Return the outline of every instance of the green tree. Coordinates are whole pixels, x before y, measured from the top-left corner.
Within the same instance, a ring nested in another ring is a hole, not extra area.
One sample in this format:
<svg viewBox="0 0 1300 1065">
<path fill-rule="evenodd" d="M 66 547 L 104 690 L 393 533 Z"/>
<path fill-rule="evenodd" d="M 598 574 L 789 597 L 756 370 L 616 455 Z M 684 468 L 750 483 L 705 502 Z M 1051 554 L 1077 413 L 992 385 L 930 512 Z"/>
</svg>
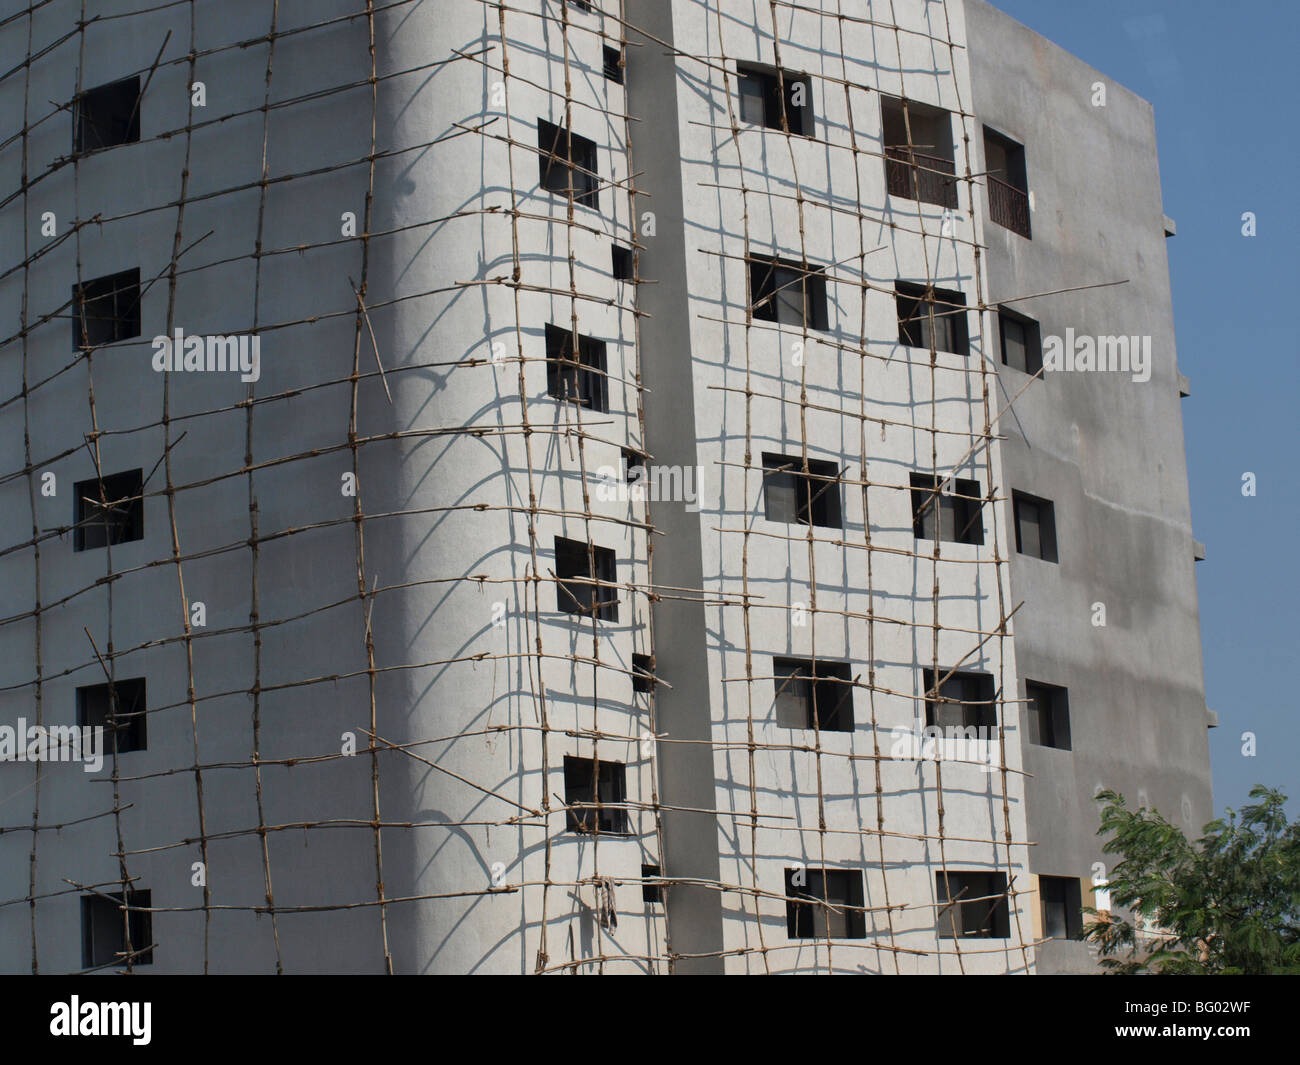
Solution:
<svg viewBox="0 0 1300 1065">
<path fill-rule="evenodd" d="M 1249 793 L 1255 803 L 1203 826 L 1202 837 L 1194 843 L 1153 809 L 1128 810 L 1122 795 L 1108 790 L 1096 796 L 1103 807 L 1099 835 L 1108 836 L 1103 852 L 1123 855 L 1108 877 L 1111 901 L 1141 921 L 1084 908 L 1091 918 L 1082 936 L 1099 947 L 1102 965 L 1117 973 L 1207 974 L 1255 974 L 1300 973 L 1300 821 L 1288 824 L 1284 808 L 1286 795 L 1258 785 Z"/>
</svg>

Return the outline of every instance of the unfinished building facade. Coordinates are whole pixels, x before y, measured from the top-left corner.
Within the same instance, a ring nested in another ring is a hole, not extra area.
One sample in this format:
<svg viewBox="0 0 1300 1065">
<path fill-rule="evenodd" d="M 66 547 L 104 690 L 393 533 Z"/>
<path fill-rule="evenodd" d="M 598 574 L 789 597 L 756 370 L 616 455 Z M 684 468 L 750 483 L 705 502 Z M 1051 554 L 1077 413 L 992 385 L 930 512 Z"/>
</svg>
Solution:
<svg viewBox="0 0 1300 1065">
<path fill-rule="evenodd" d="M 978 0 L 283 0 L 253 3 L 45 0 L 1 20 L 1 263 L 0 688 L 0 794 L 0 967 L 6 971 L 275 972 L 1054 972 L 1093 965 L 1077 933 L 1081 906 L 1106 901 L 1093 793 L 1115 787 L 1195 829 L 1212 815 L 1193 561 L 1163 218 L 1150 106 Z M 1057 365 L 1061 337 L 1125 340 L 1126 373 Z"/>
</svg>

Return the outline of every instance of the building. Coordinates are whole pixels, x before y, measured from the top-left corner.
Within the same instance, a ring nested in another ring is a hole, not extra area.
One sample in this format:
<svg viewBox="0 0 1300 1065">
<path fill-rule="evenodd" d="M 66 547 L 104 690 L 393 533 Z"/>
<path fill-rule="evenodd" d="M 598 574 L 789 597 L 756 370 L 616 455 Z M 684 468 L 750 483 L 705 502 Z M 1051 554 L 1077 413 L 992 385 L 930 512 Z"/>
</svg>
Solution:
<svg viewBox="0 0 1300 1065">
<path fill-rule="evenodd" d="M 1195 828 L 1212 815 L 1191 535 L 1161 202 L 1150 106 L 978 0 L 899 0 L 858 12 L 836 0 L 478 0 L 245 4 L 156 5 L 55 1 L 0 22 L 0 108 L 22 132 L 1 146 L 5 248 L 0 436 L 11 459 L 1 491 L 0 725 L 110 727 L 102 769 L 42 757 L 5 764 L 0 965 L 6 970 L 526 972 L 1054 972 L 1091 967 L 1089 949 L 1066 939 L 1104 881 L 1092 794 L 1112 786 Z M 1073 358 L 1080 336 L 1118 365 L 1090 373 Z"/>
</svg>

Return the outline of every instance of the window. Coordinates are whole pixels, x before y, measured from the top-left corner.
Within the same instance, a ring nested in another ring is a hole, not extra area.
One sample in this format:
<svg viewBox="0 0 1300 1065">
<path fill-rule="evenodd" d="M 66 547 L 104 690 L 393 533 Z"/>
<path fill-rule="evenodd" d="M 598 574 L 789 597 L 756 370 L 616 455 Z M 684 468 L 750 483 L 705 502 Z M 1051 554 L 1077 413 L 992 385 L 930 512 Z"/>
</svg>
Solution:
<svg viewBox="0 0 1300 1065">
<path fill-rule="evenodd" d="M 634 280 L 634 266 L 633 253 L 630 249 L 617 245 L 613 245 L 611 251 L 611 261 L 612 275 L 616 280 L 629 281 Z"/>
<path fill-rule="evenodd" d="M 1058 562 L 1053 503 L 1049 501 L 1013 490 L 1013 500 L 1017 551 L 1053 563 Z"/>
<path fill-rule="evenodd" d="M 647 903 L 659 903 L 663 901 L 663 884 L 650 882 L 661 878 L 661 869 L 659 865 L 649 864 L 642 864 L 641 873 L 643 882 L 642 889 L 643 901 Z"/>
<path fill-rule="evenodd" d="M 106 753 L 115 750 L 118 755 L 147 749 L 147 717 L 146 682 L 144 678 L 132 678 L 113 682 L 80 687 L 76 691 L 76 709 L 78 727 L 104 728 L 103 749 Z"/>
<path fill-rule="evenodd" d="M 618 612 L 615 553 L 610 549 L 557 537 L 555 541 L 555 569 L 559 582 L 557 590 L 558 610 L 567 613 L 593 617 L 602 621 L 616 621 Z"/>
<path fill-rule="evenodd" d="M 74 551 L 82 551 L 144 539 L 144 523 L 142 469 L 138 469 L 101 478 L 77 482 L 74 486 Z"/>
<path fill-rule="evenodd" d="M 737 92 L 739 99 L 740 122 L 780 130 L 788 129 L 790 133 L 803 136 L 812 136 L 814 128 L 814 117 L 812 111 L 811 79 L 806 76 L 759 65 L 738 64 Z"/>
<path fill-rule="evenodd" d="M 955 479 L 945 482 L 935 475 L 915 472 L 910 475 L 914 537 L 919 540 L 934 540 L 937 520 L 940 540 L 975 545 L 983 545 L 982 494 L 978 482 L 970 479 Z M 951 490 L 943 491 L 944 482 L 952 484 Z"/>
<path fill-rule="evenodd" d="M 829 938 L 846 939 L 861 939 L 866 937 L 865 916 L 863 909 L 864 887 L 861 869 L 797 869 L 785 868 L 787 931 L 789 939 Z M 796 878 L 801 879 L 803 884 L 796 884 Z"/>
<path fill-rule="evenodd" d="M 787 260 L 751 257 L 749 261 L 749 293 L 752 314 L 755 319 L 825 331 L 828 327 L 825 273 L 822 268 Z"/>
<path fill-rule="evenodd" d="M 969 336 L 967 327 L 966 302 L 964 292 L 936 289 L 929 290 L 922 285 L 899 281 L 895 285 L 899 330 L 898 339 L 900 344 L 929 350 L 933 344 L 933 349 L 966 357 L 969 353 Z"/>
<path fill-rule="evenodd" d="M 998 313 L 1002 358 L 1004 364 L 1030 374 L 1037 374 L 1042 367 L 1042 348 L 1040 327 L 1036 321 L 1000 306 Z"/>
<path fill-rule="evenodd" d="M 953 872 L 944 870 L 935 873 L 936 893 L 939 904 L 937 926 L 939 938 L 1009 938 L 1009 914 L 1006 875 L 1001 873 Z"/>
<path fill-rule="evenodd" d="M 773 658 L 776 719 L 778 726 L 799 729 L 819 729 L 823 731 L 854 731 L 853 684 L 849 663 L 788 658 Z"/>
<path fill-rule="evenodd" d="M 539 118 L 538 125 L 540 187 L 550 192 L 567 196 L 571 191 L 574 203 L 599 209 L 599 179 L 597 173 L 597 149 L 593 141 Z"/>
<path fill-rule="evenodd" d="M 1031 238 L 1029 202 L 1024 147 L 986 127 L 984 131 L 985 165 L 991 220 L 1027 238 Z"/>
<path fill-rule="evenodd" d="M 72 287 L 72 326 L 73 348 L 94 347 L 140 336 L 141 330 L 140 301 L 141 297 L 139 268 L 87 281 Z"/>
<path fill-rule="evenodd" d="M 632 680 L 634 692 L 651 692 L 655 689 L 656 679 L 654 673 L 654 661 L 652 656 L 634 653 L 632 657 Z"/>
<path fill-rule="evenodd" d="M 623 52 L 619 47 L 603 46 L 603 70 L 605 78 L 619 85 L 624 84 Z"/>
<path fill-rule="evenodd" d="M 594 10 L 591 0 L 564 0 L 568 5 L 578 10 L 589 13 Z"/>
<path fill-rule="evenodd" d="M 1078 939 L 1082 929 L 1082 909 L 1081 886 L 1078 878 L 1038 876 L 1042 907 L 1043 934 L 1050 938 L 1067 939 Z"/>
<path fill-rule="evenodd" d="M 950 672 L 941 668 L 937 676 L 946 678 L 935 693 L 936 673 L 926 668 L 923 672 L 926 703 L 926 725 L 939 727 L 946 735 L 955 733 L 957 729 L 981 728 L 990 729 L 997 726 L 997 713 L 994 679 L 991 674 L 973 671 Z"/>
<path fill-rule="evenodd" d="M 622 805 L 625 801 L 625 764 L 602 760 L 599 765 L 592 759 L 566 756 L 564 760 L 566 824 L 569 831 L 587 834 L 596 833 L 628 834 L 628 811 Z"/>
<path fill-rule="evenodd" d="M 135 966 L 152 964 L 152 914 L 147 912 L 151 904 L 151 892 L 147 890 L 129 890 L 124 893 L 81 895 L 82 968 L 127 964 L 127 955 L 132 955 L 129 963 Z"/>
<path fill-rule="evenodd" d="M 74 101 L 73 155 L 77 155 L 122 144 L 140 142 L 140 112 L 141 94 L 140 79 L 138 75 L 83 92 Z"/>
<path fill-rule="evenodd" d="M 554 398 L 574 403 L 601 413 L 608 410 L 608 399 L 606 369 L 606 344 L 602 341 L 580 335 L 575 336 L 573 332 L 548 324 L 545 331 L 547 363 L 548 394 Z"/>
<path fill-rule="evenodd" d="M 951 119 L 947 111 L 909 100 L 905 109 L 903 100 L 881 94 L 883 148 L 887 190 L 890 195 L 949 208 L 958 207 Z"/>
<path fill-rule="evenodd" d="M 787 524 L 799 523 L 813 526 L 843 528 L 838 478 L 840 470 L 836 462 L 807 459 L 808 473 L 803 472 L 804 461 L 797 457 L 764 452 L 762 456 L 764 469 L 763 480 L 764 515 L 767 520 Z"/>
<path fill-rule="evenodd" d="M 1067 688 L 1026 680 L 1026 691 L 1029 741 L 1033 744 L 1067 750 L 1071 750 L 1071 742 Z"/>
</svg>

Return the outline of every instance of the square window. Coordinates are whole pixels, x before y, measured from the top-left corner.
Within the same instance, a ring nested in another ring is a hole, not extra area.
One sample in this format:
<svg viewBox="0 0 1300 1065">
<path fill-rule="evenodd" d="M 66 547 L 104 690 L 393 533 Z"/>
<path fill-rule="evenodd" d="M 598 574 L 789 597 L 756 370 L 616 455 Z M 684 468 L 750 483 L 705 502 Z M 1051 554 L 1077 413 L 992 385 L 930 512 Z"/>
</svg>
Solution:
<svg viewBox="0 0 1300 1065">
<path fill-rule="evenodd" d="M 1013 501 L 1017 552 L 1054 563 L 1058 562 L 1054 513 L 1054 507 L 1051 501 L 1013 490 Z"/>
<path fill-rule="evenodd" d="M 649 864 L 642 864 L 641 873 L 643 882 L 642 889 L 643 901 L 647 903 L 663 903 L 663 885 L 652 881 L 658 880 L 661 876 L 661 870 L 659 865 Z"/>
<path fill-rule="evenodd" d="M 850 732 L 854 730 L 853 699 L 853 680 L 848 662 L 787 658 L 773 658 L 776 724 L 787 728 Z"/>
<path fill-rule="evenodd" d="M 741 122 L 789 132 L 801 136 L 812 136 L 814 128 L 811 78 L 776 68 L 750 64 L 737 64 L 737 93 L 739 100 L 739 117 Z"/>
<path fill-rule="evenodd" d="M 599 209 L 599 178 L 597 172 L 597 146 L 593 141 L 539 118 L 538 125 L 539 168 L 541 189 L 567 197 L 572 192 L 573 203 Z"/>
<path fill-rule="evenodd" d="M 619 47 L 603 46 L 603 69 L 605 78 L 619 85 L 624 84 L 623 52 Z"/>
<path fill-rule="evenodd" d="M 618 245 L 613 245 L 611 251 L 611 261 L 612 275 L 616 280 L 625 281 L 634 281 L 634 260 L 632 250 Z"/>
<path fill-rule="evenodd" d="M 122 144 L 140 142 L 140 121 L 141 87 L 140 79 L 137 75 L 83 92 L 74 100 L 73 154 L 77 155 Z"/>
<path fill-rule="evenodd" d="M 557 609 L 561 612 L 595 618 L 602 621 L 617 621 L 618 608 L 615 553 L 611 549 L 557 537 L 555 541 L 555 571 L 559 581 L 557 588 Z"/>
<path fill-rule="evenodd" d="M 147 716 L 146 683 L 145 678 L 131 678 L 112 682 L 76 688 L 76 712 L 78 726 L 104 729 L 103 749 L 106 753 L 115 750 L 117 754 L 147 750 Z"/>
<path fill-rule="evenodd" d="M 547 359 L 548 394 L 554 398 L 573 403 L 600 412 L 608 411 L 608 399 L 606 365 L 606 346 L 604 342 L 585 336 L 548 324 L 545 330 Z"/>
<path fill-rule="evenodd" d="M 151 892 L 147 890 L 129 890 L 124 893 L 107 893 L 81 896 L 82 965 L 87 969 L 108 966 L 126 966 L 128 954 L 132 966 L 152 964 L 152 915 L 148 910 L 151 905 Z"/>
<path fill-rule="evenodd" d="M 826 282 L 823 268 L 781 259 L 751 257 L 749 261 L 749 286 L 750 308 L 754 319 L 822 331 L 828 330 Z"/>
<path fill-rule="evenodd" d="M 1006 875 L 1001 873 L 941 871 L 935 873 L 936 896 L 939 903 L 937 923 L 938 938 L 942 939 L 965 938 L 1008 938 L 1010 934 Z"/>
<path fill-rule="evenodd" d="M 763 477 L 764 515 L 766 520 L 787 524 L 798 523 L 820 527 L 843 528 L 839 482 L 840 467 L 834 462 L 808 459 L 808 473 L 803 472 L 804 463 L 801 458 L 771 453 L 762 453 L 764 472 Z"/>
<path fill-rule="evenodd" d="M 634 692 L 654 692 L 656 681 L 654 670 L 654 661 L 652 656 L 635 653 L 632 656 L 632 680 Z"/>
<path fill-rule="evenodd" d="M 82 551 L 144 539 L 144 523 L 142 468 L 101 478 L 77 482 L 74 486 L 74 551 Z"/>
<path fill-rule="evenodd" d="M 958 198 L 951 116 L 947 111 L 911 100 L 907 101 L 881 94 L 881 104 L 883 149 L 887 190 L 889 195 L 954 209 L 958 207 Z"/>
<path fill-rule="evenodd" d="M 926 725 L 941 728 L 945 736 L 956 738 L 970 737 L 969 729 L 991 729 L 996 727 L 998 719 L 994 678 L 991 674 L 975 671 L 952 671 L 940 669 L 938 677 L 946 677 L 935 693 L 936 673 L 926 668 L 923 672 L 926 706 Z"/>
<path fill-rule="evenodd" d="M 982 519 L 982 494 L 978 482 L 971 479 L 952 479 L 950 491 L 943 491 L 943 481 L 935 475 L 913 472 L 910 476 L 914 536 L 918 540 L 934 541 L 937 521 L 939 540 L 981 546 L 984 541 Z"/>
<path fill-rule="evenodd" d="M 1047 937 L 1060 939 L 1078 939 L 1082 930 L 1082 908 L 1081 887 L 1079 878 L 1038 876 L 1042 908 L 1043 931 Z"/>
<path fill-rule="evenodd" d="M 1042 348 L 1040 327 L 1036 321 L 1004 308 L 999 308 L 999 328 L 1003 363 L 1029 374 L 1037 374 L 1042 367 Z"/>
<path fill-rule="evenodd" d="M 72 287 L 72 330 L 74 350 L 107 344 L 140 336 L 141 332 L 140 300 L 141 294 L 139 268 L 133 269 L 83 282 Z"/>
<path fill-rule="evenodd" d="M 625 764 L 601 760 L 598 767 L 594 759 L 565 756 L 564 761 L 566 824 L 568 830 L 585 834 L 595 833 L 628 834 L 628 814 L 625 806 Z"/>
<path fill-rule="evenodd" d="M 933 344 L 934 350 L 969 357 L 969 341 L 965 295 L 958 291 L 938 289 L 927 290 L 925 286 L 897 280 L 895 284 L 897 313 L 899 322 L 898 342 L 903 345 L 929 350 Z"/>
<path fill-rule="evenodd" d="M 1071 739 L 1067 688 L 1026 680 L 1026 691 L 1029 741 L 1033 744 L 1067 750 L 1071 750 Z"/>
<path fill-rule="evenodd" d="M 838 939 L 862 939 L 866 937 L 863 875 L 860 869 L 797 869 L 785 868 L 787 931 L 789 939 L 833 938 Z"/>
</svg>

